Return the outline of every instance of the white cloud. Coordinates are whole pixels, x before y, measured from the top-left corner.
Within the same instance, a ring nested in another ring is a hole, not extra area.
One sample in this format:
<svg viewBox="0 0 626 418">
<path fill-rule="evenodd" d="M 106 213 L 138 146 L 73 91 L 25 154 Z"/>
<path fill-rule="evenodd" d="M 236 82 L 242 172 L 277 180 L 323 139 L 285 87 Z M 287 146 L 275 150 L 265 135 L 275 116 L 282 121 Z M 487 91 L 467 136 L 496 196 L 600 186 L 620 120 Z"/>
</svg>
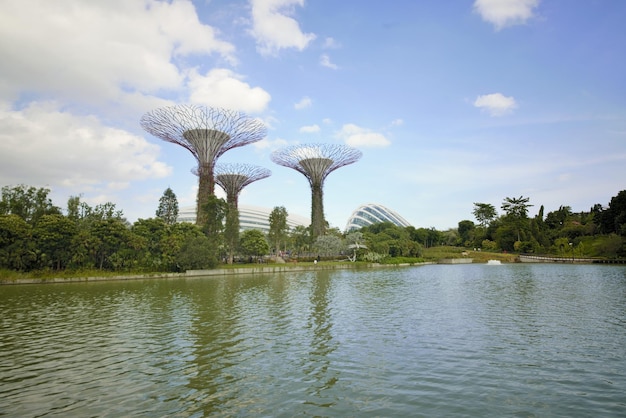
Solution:
<svg viewBox="0 0 626 418">
<path fill-rule="evenodd" d="M 278 138 L 273 140 L 266 137 L 262 140 L 251 144 L 251 146 L 260 151 L 273 151 L 280 148 L 290 145 L 290 141 L 280 138 Z"/>
<path fill-rule="evenodd" d="M 474 106 L 485 110 L 492 116 L 501 116 L 507 114 L 517 107 L 517 103 L 513 97 L 507 97 L 499 93 L 492 93 L 494 94 L 479 95 L 473 104 Z"/>
<path fill-rule="evenodd" d="M 257 113 L 265 110 L 271 99 L 271 95 L 259 87 L 253 87 L 241 80 L 243 77 L 227 69 L 215 69 L 210 71 L 204 76 L 198 74 L 195 70 L 191 71 L 189 75 L 190 101 L 193 103 L 198 103 L 210 106 L 221 107 L 252 113 Z"/>
<path fill-rule="evenodd" d="M 473 7 L 474 11 L 478 13 L 484 20 L 494 25 L 497 31 L 505 27 L 524 23 L 533 16 L 533 9 L 538 6 L 540 0 L 475 0 Z"/>
<path fill-rule="evenodd" d="M 298 102 L 294 104 L 294 108 L 297 110 L 299 110 L 310 107 L 312 104 L 312 100 L 308 97 L 305 96 Z"/>
<path fill-rule="evenodd" d="M 301 127 L 299 130 L 299 132 L 304 133 L 316 133 L 320 131 L 320 129 L 319 125 L 315 124 L 314 125 L 310 125 Z"/>
<path fill-rule="evenodd" d="M 99 120 L 92 116 L 78 117 L 59 110 L 55 103 L 34 103 L 22 110 L 12 110 L 4 108 L 0 110 L 0 184 L 26 184 L 38 186 L 43 185 L 63 187 L 78 193 L 97 190 L 114 192 L 127 187 L 132 181 L 166 177 L 171 174 L 172 168 L 158 160 L 160 148 L 148 142 L 143 138 L 120 129 L 103 126 Z"/>
<path fill-rule="evenodd" d="M 320 65 L 321 65 L 328 68 L 333 69 L 335 70 L 339 68 L 336 64 L 332 63 L 329 56 L 326 54 L 324 54 L 320 56 Z"/>
<path fill-rule="evenodd" d="M 385 147 L 391 144 L 391 143 L 383 134 L 377 133 L 365 128 L 360 127 L 354 124 L 345 124 L 336 135 L 336 136 L 344 141 L 347 145 L 357 147 Z"/>
<path fill-rule="evenodd" d="M 392 126 L 399 126 L 403 125 L 404 122 L 403 119 L 399 118 L 394 120 L 391 123 Z"/>
<path fill-rule="evenodd" d="M 30 0 L 4 0 L 0 6 L 0 54 L 4 63 L 0 68 L 0 78 L 3 82 L 2 91 L 5 98 L 17 99 L 23 91 L 43 93 L 61 100 L 78 100 L 84 103 L 124 103 L 126 96 L 139 93 L 149 95 L 164 90 L 176 90 L 183 87 L 184 75 L 174 62 L 178 58 L 193 54 L 208 55 L 213 54 L 230 63 L 235 63 L 235 46 L 220 39 L 212 27 L 200 23 L 195 9 L 190 1 L 167 2 L 152 0 L 137 1 L 79 2 L 72 0 Z"/>
<path fill-rule="evenodd" d="M 337 42 L 334 38 L 330 37 L 326 37 L 324 41 L 323 48 L 326 49 L 336 49 L 341 47 L 341 44 Z"/>
<path fill-rule="evenodd" d="M 294 48 L 301 51 L 307 47 L 309 43 L 315 39 L 316 35 L 312 33 L 303 33 L 297 21 L 291 16 L 294 12 L 295 6 L 304 6 L 304 0 L 250 0 L 252 11 L 252 27 L 251 34 L 255 37 L 257 44 L 257 50 L 264 55 L 276 55 L 281 49 L 290 48 Z"/>
</svg>

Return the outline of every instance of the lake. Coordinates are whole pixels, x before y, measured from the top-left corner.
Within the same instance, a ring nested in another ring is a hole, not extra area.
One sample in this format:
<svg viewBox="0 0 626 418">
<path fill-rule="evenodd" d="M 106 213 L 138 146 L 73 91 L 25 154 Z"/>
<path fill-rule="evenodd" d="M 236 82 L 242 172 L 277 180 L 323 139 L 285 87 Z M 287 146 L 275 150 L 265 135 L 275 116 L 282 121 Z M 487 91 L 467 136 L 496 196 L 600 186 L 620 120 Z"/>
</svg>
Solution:
<svg viewBox="0 0 626 418">
<path fill-rule="evenodd" d="M 109 282 L 0 286 L 0 415 L 11 417 L 126 417 L 130 416 L 229 417 L 444 417 L 605 417 L 626 415 L 626 266 L 542 264 L 477 265 L 473 264 L 314 271 L 264 275 L 161 279 Z"/>
</svg>

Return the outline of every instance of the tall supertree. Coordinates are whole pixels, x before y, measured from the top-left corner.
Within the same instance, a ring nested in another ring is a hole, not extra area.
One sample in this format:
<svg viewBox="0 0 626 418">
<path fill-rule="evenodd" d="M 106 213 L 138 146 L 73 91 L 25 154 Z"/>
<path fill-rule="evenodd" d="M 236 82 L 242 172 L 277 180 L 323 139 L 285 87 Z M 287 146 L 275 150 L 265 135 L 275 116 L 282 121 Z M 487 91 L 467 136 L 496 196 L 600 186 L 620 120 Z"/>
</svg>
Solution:
<svg viewBox="0 0 626 418">
<path fill-rule="evenodd" d="M 330 173 L 339 168 L 358 161 L 362 155 L 361 151 L 350 147 L 337 144 L 307 144 L 287 147 L 273 152 L 270 157 L 274 163 L 300 171 L 309 181 L 312 193 L 311 212 L 311 236 L 313 240 L 325 233 L 325 224 L 323 204 L 323 187 L 325 179 Z"/>
<path fill-rule="evenodd" d="M 196 218 L 196 224 L 203 225 L 207 219 L 207 215 L 203 209 L 215 189 L 214 167 L 217 160 L 221 155 L 230 149 L 243 146 L 263 139 L 266 135 L 267 129 L 263 123 L 240 112 L 232 110 L 195 105 L 178 105 L 168 107 L 158 108 L 145 114 L 141 119 L 140 124 L 149 133 L 165 141 L 179 145 L 190 151 L 197 161 L 197 173 L 199 177 L 199 185 L 197 197 Z"/>
<path fill-rule="evenodd" d="M 226 219 L 225 232 L 228 251 L 228 263 L 232 265 L 234 253 L 239 237 L 239 223 L 238 200 L 239 195 L 244 187 L 254 182 L 271 176 L 271 171 L 265 168 L 253 165 L 233 163 L 234 164 L 217 164 L 215 167 L 215 180 L 217 184 L 221 186 L 227 194 L 228 212 Z"/>
</svg>

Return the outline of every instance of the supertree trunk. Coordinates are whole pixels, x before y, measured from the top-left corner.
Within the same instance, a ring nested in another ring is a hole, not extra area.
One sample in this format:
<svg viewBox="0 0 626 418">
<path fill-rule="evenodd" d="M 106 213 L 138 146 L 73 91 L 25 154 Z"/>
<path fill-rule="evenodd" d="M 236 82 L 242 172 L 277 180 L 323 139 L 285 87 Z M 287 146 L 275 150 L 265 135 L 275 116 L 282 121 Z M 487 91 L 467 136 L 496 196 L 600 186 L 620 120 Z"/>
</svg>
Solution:
<svg viewBox="0 0 626 418">
<path fill-rule="evenodd" d="M 213 166 L 207 164 L 200 168 L 199 168 L 197 173 L 199 178 L 196 209 L 196 224 L 201 226 L 205 225 L 208 219 L 206 209 L 206 205 L 209 199 L 209 196 L 214 195 L 215 181 L 214 182 Z"/>
<path fill-rule="evenodd" d="M 311 210 L 312 218 L 311 216 L 312 221 L 311 225 L 312 237 L 316 237 L 321 236 L 325 234 L 325 229 L 326 223 L 324 218 L 323 197 L 323 186 L 320 182 L 319 184 L 314 184 L 311 186 L 312 194 L 312 206 Z"/>
</svg>

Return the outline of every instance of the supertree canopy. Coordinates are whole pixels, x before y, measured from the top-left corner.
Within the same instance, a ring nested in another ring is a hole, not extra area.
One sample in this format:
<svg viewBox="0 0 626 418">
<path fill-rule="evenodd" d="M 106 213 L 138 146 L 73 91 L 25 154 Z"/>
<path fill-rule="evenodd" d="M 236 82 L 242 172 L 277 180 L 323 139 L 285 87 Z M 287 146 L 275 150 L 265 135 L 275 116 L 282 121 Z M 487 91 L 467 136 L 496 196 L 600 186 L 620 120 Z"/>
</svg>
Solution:
<svg viewBox="0 0 626 418">
<path fill-rule="evenodd" d="M 204 224 L 206 220 L 206 215 L 202 209 L 208 201 L 210 195 L 214 194 L 215 183 L 214 172 L 215 163 L 220 156 L 230 149 L 243 146 L 263 139 L 266 135 L 267 129 L 263 123 L 240 112 L 232 110 L 195 105 L 178 105 L 168 107 L 158 108 L 145 114 L 141 119 L 140 123 L 144 130 L 161 139 L 181 146 L 190 151 L 197 161 L 197 173 L 199 177 L 199 185 L 197 198 L 196 219 L 198 225 Z"/>
<path fill-rule="evenodd" d="M 215 182 L 223 188 L 227 195 L 227 202 L 236 208 L 238 205 L 238 197 L 243 188 L 254 182 L 271 176 L 271 171 L 265 168 L 247 164 L 232 163 L 226 164 L 216 164 L 215 169 Z"/>
<path fill-rule="evenodd" d="M 350 147 L 338 144 L 307 144 L 288 147 L 273 152 L 271 158 L 274 163 L 299 171 L 309 180 L 312 192 L 311 229 L 311 235 L 313 239 L 325 233 L 325 224 L 323 204 L 323 187 L 325 179 L 330 173 L 339 168 L 358 161 L 362 155 L 361 151 Z"/>
</svg>

